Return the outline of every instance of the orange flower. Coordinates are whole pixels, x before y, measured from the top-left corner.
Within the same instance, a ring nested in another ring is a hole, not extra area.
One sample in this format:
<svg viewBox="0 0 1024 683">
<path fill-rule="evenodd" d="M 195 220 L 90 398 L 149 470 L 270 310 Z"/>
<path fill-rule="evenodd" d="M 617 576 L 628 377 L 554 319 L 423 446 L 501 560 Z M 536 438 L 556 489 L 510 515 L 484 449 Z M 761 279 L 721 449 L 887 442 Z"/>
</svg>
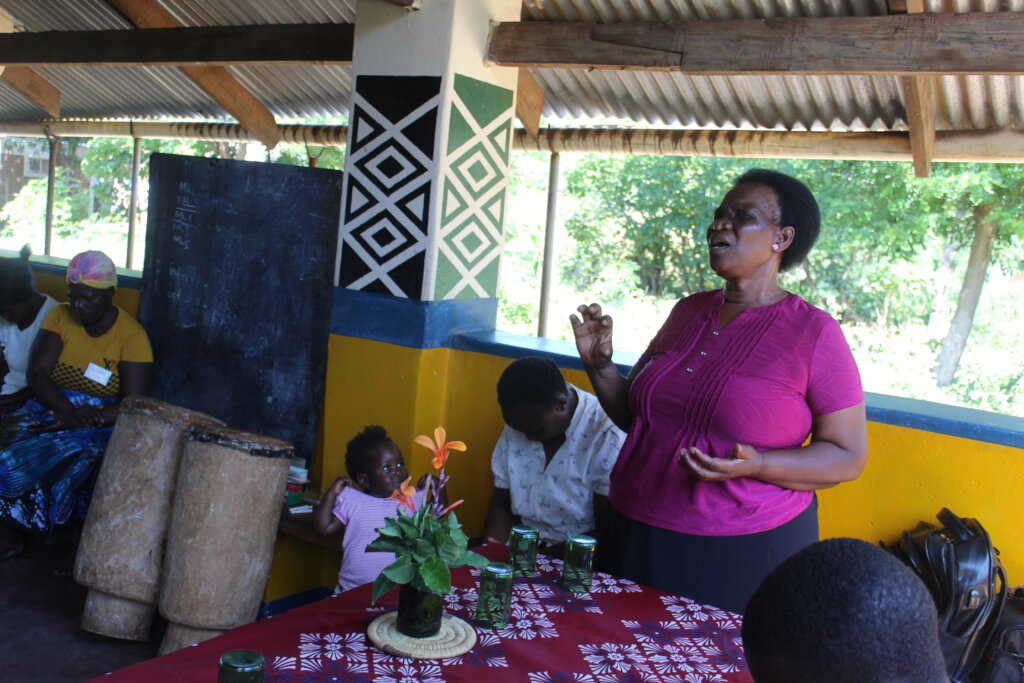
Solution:
<svg viewBox="0 0 1024 683">
<path fill-rule="evenodd" d="M 461 499 L 446 507 L 438 516 L 439 518 L 445 515 L 454 508 L 458 506 L 465 501 Z"/>
<path fill-rule="evenodd" d="M 466 445 L 460 441 L 445 442 L 446 434 L 444 427 L 437 427 L 434 431 L 434 438 L 432 441 L 429 436 L 423 435 L 415 437 L 415 442 L 431 450 L 435 454 L 431 465 L 436 469 L 443 469 L 448 458 L 450 450 L 466 451 Z"/>
<path fill-rule="evenodd" d="M 400 486 L 399 488 L 392 492 L 390 499 L 394 499 L 398 500 L 400 505 L 407 507 L 411 513 L 416 513 L 414 498 L 416 491 L 415 487 L 411 485 L 411 477 L 408 477 Z"/>
</svg>

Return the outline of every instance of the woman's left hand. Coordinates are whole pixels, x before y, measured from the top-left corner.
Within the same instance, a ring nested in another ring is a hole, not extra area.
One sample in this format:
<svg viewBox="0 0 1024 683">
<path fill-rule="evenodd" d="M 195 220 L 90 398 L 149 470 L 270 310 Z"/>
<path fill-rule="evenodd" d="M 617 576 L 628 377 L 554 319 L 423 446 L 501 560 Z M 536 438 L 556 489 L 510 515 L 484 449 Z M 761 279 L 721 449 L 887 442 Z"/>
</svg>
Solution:
<svg viewBox="0 0 1024 683">
<path fill-rule="evenodd" d="M 723 481 L 739 477 L 750 477 L 755 476 L 760 472 L 763 462 L 764 455 L 748 444 L 735 444 L 732 450 L 730 458 L 715 458 L 694 447 L 685 447 L 678 453 L 678 460 L 689 472 L 693 476 L 704 481 Z"/>
</svg>

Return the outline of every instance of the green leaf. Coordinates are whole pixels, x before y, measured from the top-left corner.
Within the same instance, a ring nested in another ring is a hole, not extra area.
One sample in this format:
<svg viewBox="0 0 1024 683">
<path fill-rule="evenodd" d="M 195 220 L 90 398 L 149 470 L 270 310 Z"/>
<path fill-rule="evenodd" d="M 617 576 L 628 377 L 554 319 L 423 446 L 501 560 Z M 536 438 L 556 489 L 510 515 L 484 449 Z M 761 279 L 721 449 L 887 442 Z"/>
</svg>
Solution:
<svg viewBox="0 0 1024 683">
<path fill-rule="evenodd" d="M 398 537 L 402 537 L 402 532 L 398 525 L 396 520 L 389 518 L 385 519 L 385 526 L 375 530 L 382 536 Z"/>
<path fill-rule="evenodd" d="M 441 538 L 438 544 L 438 555 L 449 567 L 458 566 L 459 559 L 466 549 L 466 543 L 460 543 L 455 539 L 450 536 Z"/>
<path fill-rule="evenodd" d="M 411 539 L 419 538 L 422 535 L 420 530 L 409 517 L 401 515 L 400 516 L 397 523 L 401 530 L 403 535 Z"/>
<path fill-rule="evenodd" d="M 457 562 L 450 566 L 459 567 L 465 565 L 470 565 L 477 568 L 483 568 L 490 562 L 488 559 L 481 555 L 472 551 L 466 550 L 459 558 Z"/>
<path fill-rule="evenodd" d="M 388 577 L 389 579 L 397 584 L 404 584 L 410 582 L 417 571 L 408 555 L 401 555 L 391 564 L 382 571 L 382 574 Z"/>
<path fill-rule="evenodd" d="M 438 594 L 447 594 L 451 592 L 451 577 L 449 568 L 441 558 L 435 556 L 427 559 L 419 568 L 418 573 L 429 591 Z"/>
<path fill-rule="evenodd" d="M 383 552 L 408 553 L 408 544 L 403 540 L 379 537 L 367 545 L 365 550 L 368 552 Z"/>
<path fill-rule="evenodd" d="M 375 604 L 379 598 L 390 591 L 398 585 L 387 577 L 384 573 L 380 573 L 374 582 L 371 600 L 371 604 Z"/>
<path fill-rule="evenodd" d="M 435 554 L 435 550 L 434 546 L 429 540 L 422 538 L 417 538 L 412 545 L 411 552 L 415 555 L 417 562 L 422 562 Z"/>
</svg>

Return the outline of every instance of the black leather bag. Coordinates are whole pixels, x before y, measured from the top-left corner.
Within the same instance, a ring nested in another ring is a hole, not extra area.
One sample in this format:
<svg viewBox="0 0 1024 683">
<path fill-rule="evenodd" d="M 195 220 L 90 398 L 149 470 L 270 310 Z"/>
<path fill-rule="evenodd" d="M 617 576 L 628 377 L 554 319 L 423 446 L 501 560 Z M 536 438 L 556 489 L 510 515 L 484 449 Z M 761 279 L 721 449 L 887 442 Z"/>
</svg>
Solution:
<svg viewBox="0 0 1024 683">
<path fill-rule="evenodd" d="M 938 610 L 940 638 L 949 675 L 955 683 L 967 682 L 972 672 L 987 654 L 988 644 L 999 624 L 1006 593 L 1006 576 L 987 532 L 976 519 L 959 517 L 944 507 L 937 516 L 942 528 L 922 521 L 914 529 L 904 532 L 898 548 L 890 550 L 918 573 L 933 595 Z"/>
<path fill-rule="evenodd" d="M 1007 597 L 1002 613 L 989 645 L 987 656 L 978 668 L 974 677 L 975 683 L 1024 683 L 1024 587 L 1019 587 L 1012 595 Z"/>
</svg>

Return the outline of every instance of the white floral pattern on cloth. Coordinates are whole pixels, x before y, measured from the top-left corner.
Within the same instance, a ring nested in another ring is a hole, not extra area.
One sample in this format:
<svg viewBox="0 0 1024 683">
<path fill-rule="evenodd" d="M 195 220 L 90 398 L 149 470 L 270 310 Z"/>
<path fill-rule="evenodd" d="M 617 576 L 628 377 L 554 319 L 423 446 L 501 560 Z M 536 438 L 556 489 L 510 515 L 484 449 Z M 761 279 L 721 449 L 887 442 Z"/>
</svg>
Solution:
<svg viewBox="0 0 1024 683">
<path fill-rule="evenodd" d="M 270 683 L 441 683 L 452 680 L 527 680 L 531 683 L 719 683 L 728 680 L 727 676 L 744 668 L 740 638 L 740 616 L 674 596 L 631 596 L 648 590 L 631 582 L 595 573 L 592 594 L 572 595 L 557 586 L 561 563 L 556 560 L 544 563 L 540 576 L 514 584 L 512 617 L 507 628 L 496 630 L 475 627 L 478 641 L 469 652 L 441 660 L 412 660 L 385 654 L 368 643 L 364 629 L 357 632 L 302 632 L 268 659 L 266 680 Z M 571 647 L 577 654 L 564 653 L 565 668 L 576 670 L 516 671 L 514 649 L 525 645 L 552 648 L 550 639 L 560 638 L 560 618 L 580 619 L 604 612 L 599 600 L 612 600 L 621 614 L 630 601 L 645 599 L 643 613 L 636 618 L 615 620 L 618 643 L 603 635 L 590 642 L 575 641 Z M 446 612 L 472 621 L 477 593 L 476 588 L 457 584 L 445 600 Z M 367 622 L 380 611 L 380 607 L 365 607 Z"/>
<path fill-rule="evenodd" d="M 733 615 L 727 611 L 698 603 L 688 598 L 671 595 L 665 595 L 660 598 L 668 610 L 677 620 L 684 621 L 714 620 L 721 621 L 730 619 Z"/>
<path fill-rule="evenodd" d="M 475 646 L 468 652 L 458 656 L 445 659 L 441 661 L 442 665 L 453 665 L 468 664 L 475 667 L 491 667 L 508 668 L 508 663 L 505 651 L 502 647 L 500 639 L 497 635 L 477 629 L 478 640 Z"/>
<path fill-rule="evenodd" d="M 300 660 L 319 659 L 339 660 L 343 659 L 355 661 L 364 660 L 367 647 L 364 637 L 360 634 L 350 633 L 346 634 L 328 633 L 305 633 L 300 635 L 300 641 L 299 654 Z"/>
</svg>

